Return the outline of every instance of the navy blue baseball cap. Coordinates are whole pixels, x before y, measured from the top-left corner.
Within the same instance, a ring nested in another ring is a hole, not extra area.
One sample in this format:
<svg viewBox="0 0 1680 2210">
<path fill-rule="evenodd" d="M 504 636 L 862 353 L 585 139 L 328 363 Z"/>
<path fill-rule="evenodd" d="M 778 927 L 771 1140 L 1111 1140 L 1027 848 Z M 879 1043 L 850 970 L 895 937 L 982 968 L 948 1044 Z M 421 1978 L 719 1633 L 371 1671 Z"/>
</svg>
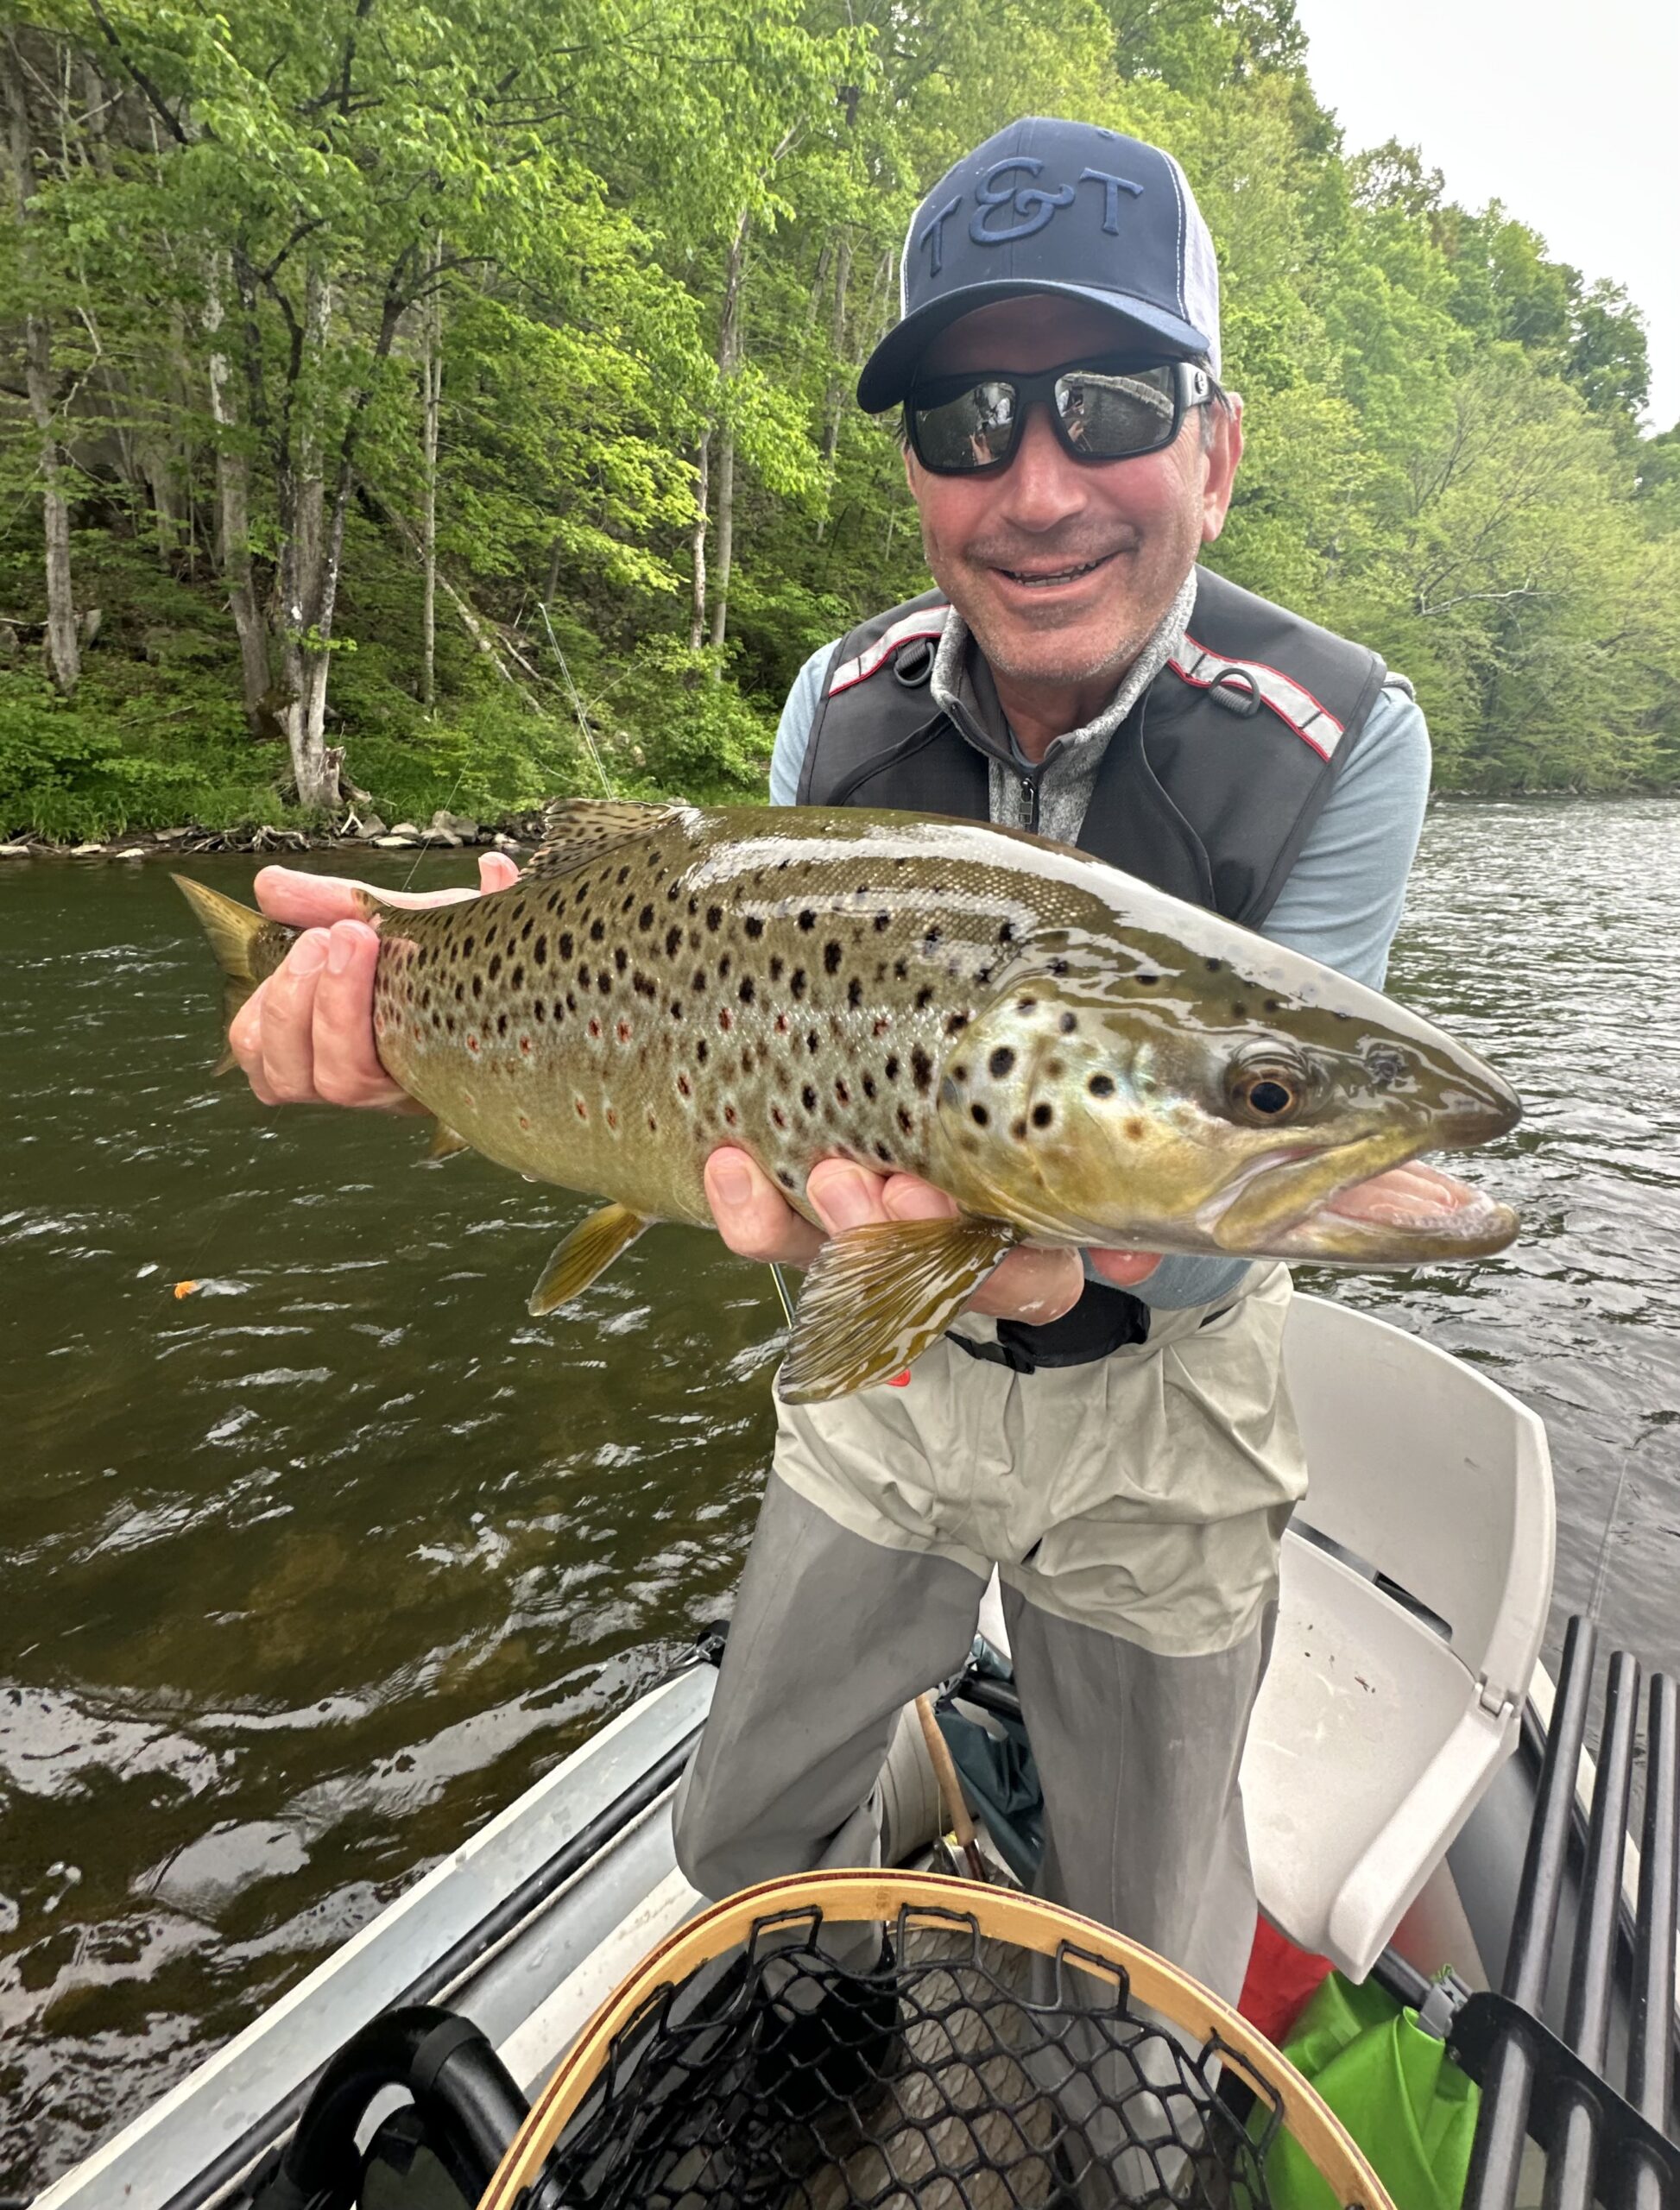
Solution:
<svg viewBox="0 0 1680 2210">
<path fill-rule="evenodd" d="M 1167 153 L 1113 130 L 1063 119 L 1026 117 L 1007 126 L 948 171 L 919 205 L 906 235 L 900 269 L 900 319 L 876 349 L 861 372 L 857 399 L 864 410 L 876 414 L 904 400 L 927 344 L 951 323 L 992 300 L 1035 293 L 1072 296 L 1113 310 L 1119 344 L 1158 357 L 1203 359 L 1216 376 L 1219 368 L 1218 277 L 1211 237 L 1178 163 Z"/>
</svg>

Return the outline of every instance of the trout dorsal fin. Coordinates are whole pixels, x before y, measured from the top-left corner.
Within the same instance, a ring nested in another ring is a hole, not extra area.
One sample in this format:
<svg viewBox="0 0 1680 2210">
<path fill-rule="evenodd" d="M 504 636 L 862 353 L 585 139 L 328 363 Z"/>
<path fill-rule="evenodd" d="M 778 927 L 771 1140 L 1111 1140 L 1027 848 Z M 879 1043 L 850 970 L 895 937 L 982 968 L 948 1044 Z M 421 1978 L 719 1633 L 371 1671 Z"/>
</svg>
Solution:
<svg viewBox="0 0 1680 2210">
<path fill-rule="evenodd" d="M 550 800 L 543 809 L 544 841 L 524 869 L 527 876 L 567 872 L 617 846 L 650 834 L 686 810 L 671 803 L 588 799 L 558 799 Z"/>
</svg>

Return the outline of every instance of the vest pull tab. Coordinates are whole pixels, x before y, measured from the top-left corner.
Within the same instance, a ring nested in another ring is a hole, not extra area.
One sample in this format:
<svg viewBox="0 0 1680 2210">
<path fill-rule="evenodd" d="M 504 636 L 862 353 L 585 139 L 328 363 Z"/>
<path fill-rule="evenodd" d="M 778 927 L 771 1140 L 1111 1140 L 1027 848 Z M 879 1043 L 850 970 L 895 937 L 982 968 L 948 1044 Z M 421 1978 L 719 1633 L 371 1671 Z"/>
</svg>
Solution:
<svg viewBox="0 0 1680 2210">
<path fill-rule="evenodd" d="M 893 673 L 896 681 L 906 689 L 919 687 L 930 680 L 936 657 L 936 647 L 932 639 L 920 637 L 909 640 L 893 660 Z"/>
<path fill-rule="evenodd" d="M 1228 666 L 1221 671 L 1209 688 L 1209 694 L 1218 704 L 1244 718 L 1251 718 L 1260 711 L 1263 703 L 1257 685 L 1245 668 Z"/>
</svg>

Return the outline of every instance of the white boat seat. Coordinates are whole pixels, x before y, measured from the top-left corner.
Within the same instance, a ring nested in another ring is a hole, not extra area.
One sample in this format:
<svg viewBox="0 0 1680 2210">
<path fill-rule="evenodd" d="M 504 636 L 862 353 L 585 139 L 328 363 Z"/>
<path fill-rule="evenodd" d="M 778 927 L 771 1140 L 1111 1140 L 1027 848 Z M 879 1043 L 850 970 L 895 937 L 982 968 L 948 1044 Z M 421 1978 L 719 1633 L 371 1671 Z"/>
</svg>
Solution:
<svg viewBox="0 0 1680 2210">
<path fill-rule="evenodd" d="M 1550 1601 L 1555 1529 L 1550 1459 L 1540 1419 L 1480 1373 L 1374 1317 L 1316 1298 L 1297 1296 L 1288 1321 L 1285 1355 L 1311 1471 L 1310 1493 L 1285 1542 L 1278 1637 L 1249 1734 L 1241 1776 L 1258 1894 L 1267 1916 L 1292 1940 L 1362 1980 L 1518 1739 L 1523 1701 L 1538 1655 Z"/>
</svg>

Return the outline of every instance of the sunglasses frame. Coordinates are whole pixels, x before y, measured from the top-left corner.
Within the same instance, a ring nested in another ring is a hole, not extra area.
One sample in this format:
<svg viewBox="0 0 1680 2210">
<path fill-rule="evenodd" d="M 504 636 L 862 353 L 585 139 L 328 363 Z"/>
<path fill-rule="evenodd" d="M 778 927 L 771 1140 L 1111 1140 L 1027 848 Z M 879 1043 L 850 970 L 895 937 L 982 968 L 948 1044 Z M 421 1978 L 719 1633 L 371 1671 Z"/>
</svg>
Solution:
<svg viewBox="0 0 1680 2210">
<path fill-rule="evenodd" d="M 1108 354 L 1066 363 L 1039 371 L 979 370 L 929 379 L 925 384 L 913 386 L 903 403 L 904 439 L 922 468 L 932 475 L 963 478 L 998 474 L 1013 464 L 1031 407 L 1042 401 L 1058 444 L 1071 458 L 1083 466 L 1108 466 L 1164 450 L 1176 440 L 1187 414 L 1195 407 L 1213 403 L 1220 392 L 1212 373 L 1199 363 L 1182 360 L 1140 362 Z M 1160 437 L 1121 456 L 1102 456 L 1082 448 L 1072 438 L 1054 401 L 1056 385 L 1064 378 L 1082 374 L 1134 375 L 1164 369 L 1172 371 L 1172 408 Z M 923 450 L 918 430 L 917 407 L 946 403 L 985 383 L 1007 383 L 1015 391 L 1015 407 L 1007 448 L 1000 458 L 972 466 L 951 466 L 931 460 Z"/>
</svg>

